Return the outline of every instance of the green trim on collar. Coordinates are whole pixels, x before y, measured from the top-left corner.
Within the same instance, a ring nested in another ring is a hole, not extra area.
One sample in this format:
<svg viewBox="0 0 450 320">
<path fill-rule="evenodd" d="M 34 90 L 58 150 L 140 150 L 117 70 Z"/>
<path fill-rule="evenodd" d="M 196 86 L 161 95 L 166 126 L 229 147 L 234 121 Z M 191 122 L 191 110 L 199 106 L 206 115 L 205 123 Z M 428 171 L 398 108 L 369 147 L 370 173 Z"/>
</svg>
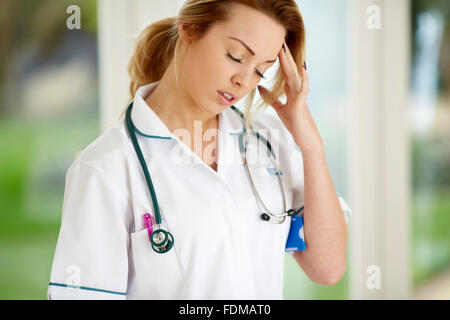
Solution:
<svg viewBox="0 0 450 320">
<path fill-rule="evenodd" d="M 174 140 L 176 140 L 171 137 L 165 137 L 161 136 L 149 135 L 142 133 L 140 130 L 139 131 L 133 123 L 133 127 L 136 132 L 140 135 L 144 137 L 151 138 L 159 139 Z"/>
</svg>

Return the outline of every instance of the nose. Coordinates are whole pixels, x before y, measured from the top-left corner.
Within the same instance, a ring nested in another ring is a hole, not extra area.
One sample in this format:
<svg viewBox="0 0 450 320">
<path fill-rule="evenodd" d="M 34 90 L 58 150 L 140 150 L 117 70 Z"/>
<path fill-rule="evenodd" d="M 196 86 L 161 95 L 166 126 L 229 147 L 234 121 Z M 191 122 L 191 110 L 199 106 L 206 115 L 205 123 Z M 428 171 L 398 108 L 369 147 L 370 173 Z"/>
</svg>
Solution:
<svg viewBox="0 0 450 320">
<path fill-rule="evenodd" d="M 250 77 L 249 72 L 241 71 L 243 72 L 241 72 L 237 74 L 232 78 L 232 82 L 242 90 L 244 91 L 247 90 L 250 85 Z"/>
</svg>

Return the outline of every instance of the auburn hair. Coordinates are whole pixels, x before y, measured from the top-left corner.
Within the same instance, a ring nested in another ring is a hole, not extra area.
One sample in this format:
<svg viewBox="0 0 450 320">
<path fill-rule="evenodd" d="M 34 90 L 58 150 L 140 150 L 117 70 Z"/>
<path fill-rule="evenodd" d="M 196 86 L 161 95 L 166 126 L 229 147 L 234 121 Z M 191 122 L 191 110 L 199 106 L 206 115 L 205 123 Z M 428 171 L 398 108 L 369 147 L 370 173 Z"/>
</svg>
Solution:
<svg viewBox="0 0 450 320">
<path fill-rule="evenodd" d="M 272 18 L 283 26 L 286 31 L 285 41 L 297 65 L 299 74 L 305 61 L 305 28 L 301 14 L 295 0 L 186 0 L 180 9 L 178 17 L 169 17 L 155 22 L 144 28 L 138 37 L 135 48 L 128 65 L 128 71 L 131 81 L 129 88 L 131 101 L 134 97 L 138 88 L 143 85 L 160 80 L 171 61 L 175 58 L 175 67 L 178 60 L 178 50 L 180 43 L 178 31 L 178 25 L 184 23 L 193 26 L 193 36 L 201 38 L 215 22 L 226 21 L 230 19 L 228 7 L 232 4 L 239 3 L 251 7 Z M 268 105 L 262 100 L 252 111 L 256 89 L 255 87 L 248 96 L 244 114 L 246 128 L 249 128 L 251 115 L 260 110 L 265 110 Z M 284 81 L 280 67 L 276 74 L 273 87 L 267 89 L 271 91 L 273 100 L 279 99 L 284 93 Z"/>
</svg>

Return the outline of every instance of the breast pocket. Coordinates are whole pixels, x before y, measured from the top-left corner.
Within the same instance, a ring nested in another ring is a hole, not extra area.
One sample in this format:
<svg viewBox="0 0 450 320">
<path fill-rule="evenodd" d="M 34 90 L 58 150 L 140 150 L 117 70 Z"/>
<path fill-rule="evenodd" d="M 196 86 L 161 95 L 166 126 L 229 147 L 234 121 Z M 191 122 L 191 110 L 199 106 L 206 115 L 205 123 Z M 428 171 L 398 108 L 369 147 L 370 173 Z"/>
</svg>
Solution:
<svg viewBox="0 0 450 320">
<path fill-rule="evenodd" d="M 147 228 L 131 234 L 131 246 L 134 265 L 135 277 L 133 284 L 133 294 L 137 297 L 148 299 L 176 299 L 177 295 L 181 287 L 183 279 L 182 272 L 175 249 L 175 244 L 168 252 L 162 253 L 158 253 L 153 250 L 149 238 Z"/>
</svg>

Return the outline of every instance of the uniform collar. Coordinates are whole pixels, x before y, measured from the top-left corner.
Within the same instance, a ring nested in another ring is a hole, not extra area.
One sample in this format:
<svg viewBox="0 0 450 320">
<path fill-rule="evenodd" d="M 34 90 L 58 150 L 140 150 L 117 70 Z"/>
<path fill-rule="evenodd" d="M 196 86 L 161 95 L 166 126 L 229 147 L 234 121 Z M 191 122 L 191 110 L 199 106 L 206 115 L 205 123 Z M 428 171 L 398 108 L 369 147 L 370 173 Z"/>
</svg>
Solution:
<svg viewBox="0 0 450 320">
<path fill-rule="evenodd" d="M 151 138 L 167 139 L 168 141 L 173 140 L 179 140 L 168 128 L 147 104 L 145 100 L 153 91 L 159 83 L 161 81 L 159 80 L 140 87 L 139 88 L 136 93 L 133 102 L 133 107 L 131 113 L 131 118 L 133 123 L 139 134 Z M 243 125 L 239 115 L 229 107 L 219 114 L 219 125 L 218 123 L 219 130 L 227 134 L 234 135 L 242 131 Z"/>
<path fill-rule="evenodd" d="M 147 104 L 145 100 L 154 90 L 160 81 L 157 81 L 143 86 L 139 87 L 135 95 L 133 102 L 133 107 L 131 111 L 131 119 L 139 134 L 144 135 L 150 138 L 171 139 L 176 139 L 176 138 L 167 127 L 155 113 Z"/>
</svg>

